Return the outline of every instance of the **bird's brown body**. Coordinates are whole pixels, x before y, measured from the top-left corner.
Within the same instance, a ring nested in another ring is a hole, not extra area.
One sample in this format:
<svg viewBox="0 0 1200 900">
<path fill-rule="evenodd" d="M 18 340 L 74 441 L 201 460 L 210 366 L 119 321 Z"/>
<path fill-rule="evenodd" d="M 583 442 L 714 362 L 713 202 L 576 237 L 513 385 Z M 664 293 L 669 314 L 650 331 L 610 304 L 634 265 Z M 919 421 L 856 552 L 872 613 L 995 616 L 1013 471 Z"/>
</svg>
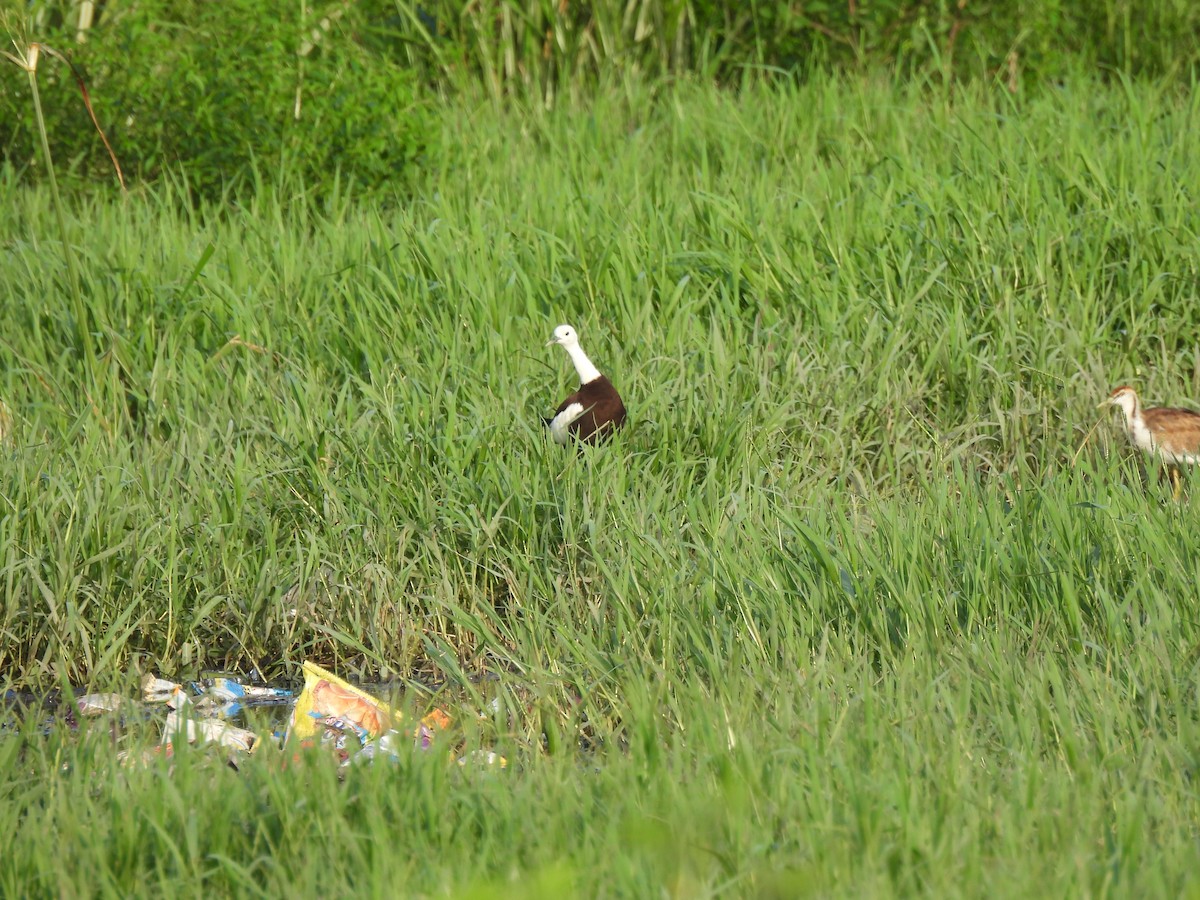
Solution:
<svg viewBox="0 0 1200 900">
<path fill-rule="evenodd" d="M 1183 408 L 1167 407 L 1142 408 L 1139 398 L 1131 387 L 1123 386 L 1116 389 L 1102 405 L 1115 405 L 1122 410 L 1131 440 L 1135 447 L 1159 458 L 1168 466 L 1177 498 L 1182 490 L 1179 472 L 1180 465 L 1193 465 L 1200 462 L 1200 413 Z"/>
<path fill-rule="evenodd" d="M 602 440 L 625 423 L 627 412 L 619 395 L 607 377 L 603 375 L 580 386 L 579 390 L 567 397 L 555 412 L 557 417 L 577 403 L 584 411 L 567 426 L 571 437 L 586 443 L 593 443 Z"/>
<path fill-rule="evenodd" d="M 1142 414 L 1145 427 L 1150 434 L 1155 448 L 1164 461 L 1175 463 L 1182 462 L 1192 464 L 1198 461 L 1200 454 L 1200 414 L 1190 410 L 1179 408 L 1158 407 L 1143 410 Z"/>
</svg>

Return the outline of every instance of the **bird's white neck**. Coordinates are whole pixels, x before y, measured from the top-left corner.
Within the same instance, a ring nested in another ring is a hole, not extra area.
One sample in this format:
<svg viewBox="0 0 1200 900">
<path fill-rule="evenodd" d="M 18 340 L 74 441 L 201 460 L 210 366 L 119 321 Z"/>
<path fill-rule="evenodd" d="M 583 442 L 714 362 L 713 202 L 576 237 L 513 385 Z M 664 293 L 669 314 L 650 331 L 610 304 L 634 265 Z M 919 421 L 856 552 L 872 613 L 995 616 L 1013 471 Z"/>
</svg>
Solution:
<svg viewBox="0 0 1200 900">
<path fill-rule="evenodd" d="M 1130 393 L 1119 397 L 1118 404 L 1124 415 L 1127 424 L 1130 428 L 1139 427 L 1144 427 L 1139 401 L 1136 395 Z"/>
<path fill-rule="evenodd" d="M 579 377 L 581 384 L 586 384 L 600 377 L 601 373 L 589 359 L 578 343 L 574 344 L 565 344 L 564 348 L 573 362 Z"/>
<path fill-rule="evenodd" d="M 1131 392 L 1118 398 L 1118 403 L 1123 413 L 1132 442 L 1135 447 L 1147 451 L 1153 451 L 1156 447 L 1157 441 L 1147 425 L 1143 416 L 1138 397 Z"/>
</svg>

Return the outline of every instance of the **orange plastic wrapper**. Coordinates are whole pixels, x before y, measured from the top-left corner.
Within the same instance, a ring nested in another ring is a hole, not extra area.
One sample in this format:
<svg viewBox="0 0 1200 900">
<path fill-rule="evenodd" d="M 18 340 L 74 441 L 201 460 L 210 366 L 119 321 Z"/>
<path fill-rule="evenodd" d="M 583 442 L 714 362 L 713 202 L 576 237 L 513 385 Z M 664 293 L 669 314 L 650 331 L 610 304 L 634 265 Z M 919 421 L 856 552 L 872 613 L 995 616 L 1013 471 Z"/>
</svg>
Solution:
<svg viewBox="0 0 1200 900">
<path fill-rule="evenodd" d="M 374 697 L 315 664 L 307 661 L 303 664 L 305 684 L 293 708 L 286 739 L 296 738 L 302 740 L 318 736 L 328 725 L 349 726 L 364 740 L 373 740 L 398 726 L 403 718 L 403 714 Z M 444 712 L 435 709 L 421 721 L 418 731 L 428 733 L 446 728 L 451 720 Z"/>
</svg>

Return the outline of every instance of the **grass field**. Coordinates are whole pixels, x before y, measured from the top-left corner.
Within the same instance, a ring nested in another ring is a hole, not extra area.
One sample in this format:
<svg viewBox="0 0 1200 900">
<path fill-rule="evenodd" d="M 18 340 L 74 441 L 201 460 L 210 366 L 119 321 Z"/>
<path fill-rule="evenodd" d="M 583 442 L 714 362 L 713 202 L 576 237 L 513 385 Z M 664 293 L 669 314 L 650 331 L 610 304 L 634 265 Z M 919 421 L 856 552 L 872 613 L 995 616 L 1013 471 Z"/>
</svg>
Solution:
<svg viewBox="0 0 1200 900">
<path fill-rule="evenodd" d="M 326 759 L 290 766 L 268 747 L 234 773 L 204 751 L 178 754 L 174 769 L 115 770 L 110 732 L 24 727 L 0 741 L 0 894 L 450 894 L 455 896 L 1178 895 L 1197 890 L 1199 803 L 1192 778 L 1200 742 L 1197 511 L 1129 457 L 1117 422 L 1094 408 L 1115 384 L 1132 382 L 1152 404 L 1200 400 L 1198 91 L 1151 84 L 1074 80 L 1015 98 L 1000 88 L 909 86 L 865 78 L 719 93 L 697 85 L 613 85 L 586 107 L 501 111 L 456 100 L 443 111 L 447 154 L 417 177 L 414 197 L 392 205 L 312 199 L 283 172 L 245 203 L 187 212 L 171 191 L 72 199 L 70 227 L 91 324 L 77 327 L 49 194 L 0 184 L 0 392 L 15 420 L 0 463 L 0 675 L 12 686 L 82 685 L 130 690 L 139 671 L 185 678 L 212 668 L 293 679 L 306 658 L 353 677 L 402 680 L 446 689 L 471 745 L 501 749 L 507 772 L 451 766 L 436 752 L 336 775 Z M 539 421 L 573 386 L 568 360 L 544 342 L 566 320 L 625 396 L 632 425 L 606 448 L 576 454 L 550 444 Z M 463 714 L 498 697 L 488 719 Z"/>
</svg>

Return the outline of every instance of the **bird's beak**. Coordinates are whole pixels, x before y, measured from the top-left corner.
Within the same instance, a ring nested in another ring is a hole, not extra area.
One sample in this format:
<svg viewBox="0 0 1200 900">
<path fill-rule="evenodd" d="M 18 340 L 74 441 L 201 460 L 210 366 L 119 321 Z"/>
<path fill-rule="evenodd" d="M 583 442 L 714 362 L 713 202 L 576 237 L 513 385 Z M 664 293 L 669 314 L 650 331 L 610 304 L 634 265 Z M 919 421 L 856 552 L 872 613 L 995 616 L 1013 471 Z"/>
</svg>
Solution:
<svg viewBox="0 0 1200 900">
<path fill-rule="evenodd" d="M 558 343 L 557 339 L 553 338 L 548 341 L 547 340 L 546 346 L 550 346 L 554 345 Z"/>
<path fill-rule="evenodd" d="M 1106 399 L 1098 404 L 1096 408 L 1101 409 L 1107 406 L 1112 404 L 1112 399 Z"/>
</svg>

